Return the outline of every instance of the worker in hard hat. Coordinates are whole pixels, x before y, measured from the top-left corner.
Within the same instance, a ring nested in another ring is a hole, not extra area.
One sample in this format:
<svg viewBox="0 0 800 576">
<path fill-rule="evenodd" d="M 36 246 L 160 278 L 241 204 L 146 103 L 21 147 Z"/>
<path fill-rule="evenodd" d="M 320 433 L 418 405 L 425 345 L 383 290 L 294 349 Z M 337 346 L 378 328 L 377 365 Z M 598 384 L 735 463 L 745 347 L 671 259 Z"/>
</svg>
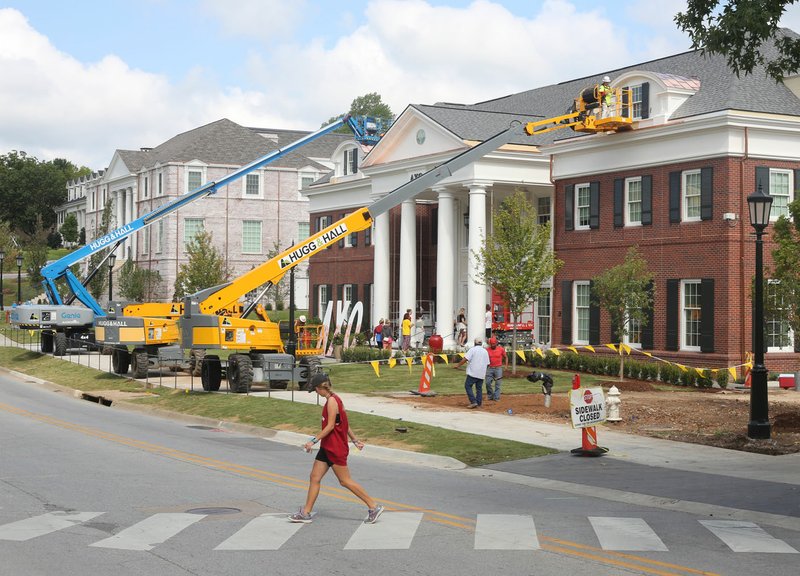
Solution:
<svg viewBox="0 0 800 576">
<path fill-rule="evenodd" d="M 301 315 L 295 320 L 294 327 L 294 331 L 297 336 L 298 348 L 303 349 L 310 347 L 310 335 L 305 328 L 306 322 L 307 320 L 305 315 Z"/>
<path fill-rule="evenodd" d="M 610 85 L 610 77 L 606 75 L 602 78 L 602 83 L 597 86 L 597 99 L 601 106 L 601 118 L 605 118 L 613 115 L 613 97 L 614 95 L 613 90 Z"/>
</svg>

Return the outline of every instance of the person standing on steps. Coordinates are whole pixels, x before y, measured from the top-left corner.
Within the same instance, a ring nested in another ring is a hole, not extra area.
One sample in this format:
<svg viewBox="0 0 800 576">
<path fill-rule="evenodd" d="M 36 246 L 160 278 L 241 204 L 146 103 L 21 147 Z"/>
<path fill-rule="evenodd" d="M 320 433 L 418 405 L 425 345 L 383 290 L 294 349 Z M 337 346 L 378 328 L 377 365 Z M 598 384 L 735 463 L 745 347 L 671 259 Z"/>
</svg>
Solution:
<svg viewBox="0 0 800 576">
<path fill-rule="evenodd" d="M 314 520 L 312 510 L 320 491 L 322 479 L 331 467 L 341 486 L 345 487 L 366 504 L 369 512 L 363 523 L 375 523 L 384 510 L 351 476 L 346 462 L 349 452 L 348 437 L 360 451 L 365 445 L 356 438 L 349 426 L 347 415 L 341 399 L 332 392 L 329 376 L 323 373 L 316 373 L 309 382 L 308 392 L 315 391 L 326 400 L 322 413 L 322 429 L 317 436 L 311 438 L 303 447 L 306 452 L 310 452 L 314 444 L 321 443 L 311 471 L 306 502 L 298 511 L 287 518 L 293 523 L 310 523 Z"/>
</svg>

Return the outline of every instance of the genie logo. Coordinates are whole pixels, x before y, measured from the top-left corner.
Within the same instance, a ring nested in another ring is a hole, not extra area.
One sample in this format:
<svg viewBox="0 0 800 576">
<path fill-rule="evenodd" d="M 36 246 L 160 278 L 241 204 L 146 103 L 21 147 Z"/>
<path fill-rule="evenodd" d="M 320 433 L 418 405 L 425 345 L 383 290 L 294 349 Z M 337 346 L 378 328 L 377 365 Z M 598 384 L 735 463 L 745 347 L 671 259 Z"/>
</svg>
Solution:
<svg viewBox="0 0 800 576">
<path fill-rule="evenodd" d="M 80 313 L 62 313 L 61 316 L 62 319 L 80 319 L 81 316 Z"/>
</svg>

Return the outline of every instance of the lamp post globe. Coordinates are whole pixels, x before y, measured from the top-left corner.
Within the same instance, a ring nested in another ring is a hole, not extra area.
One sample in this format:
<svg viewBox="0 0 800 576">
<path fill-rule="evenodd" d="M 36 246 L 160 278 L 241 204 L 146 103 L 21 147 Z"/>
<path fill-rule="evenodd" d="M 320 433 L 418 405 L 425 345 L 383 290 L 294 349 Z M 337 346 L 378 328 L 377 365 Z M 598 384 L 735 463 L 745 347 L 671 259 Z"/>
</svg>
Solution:
<svg viewBox="0 0 800 576">
<path fill-rule="evenodd" d="M 757 191 L 747 197 L 751 225 L 754 227 L 756 237 L 754 299 L 752 329 L 752 341 L 754 357 L 754 363 L 751 372 L 750 411 L 747 436 L 752 439 L 769 439 L 771 435 L 771 429 L 768 413 L 768 373 L 764 363 L 764 313 L 763 290 L 764 273 L 763 268 L 763 234 L 769 224 L 772 201 L 772 197 L 764 193 L 760 184 Z"/>
</svg>

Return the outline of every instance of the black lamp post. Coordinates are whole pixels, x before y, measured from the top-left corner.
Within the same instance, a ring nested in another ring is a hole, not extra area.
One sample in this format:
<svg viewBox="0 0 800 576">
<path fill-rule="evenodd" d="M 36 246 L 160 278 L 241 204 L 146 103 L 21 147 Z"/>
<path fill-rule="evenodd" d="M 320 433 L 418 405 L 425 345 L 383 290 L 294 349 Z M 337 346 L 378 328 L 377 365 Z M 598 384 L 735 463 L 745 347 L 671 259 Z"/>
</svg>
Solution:
<svg viewBox="0 0 800 576">
<path fill-rule="evenodd" d="M 21 296 L 21 270 L 23 262 L 23 257 L 20 253 L 16 257 L 16 264 L 18 268 L 18 287 L 17 301 L 20 305 L 22 301 Z"/>
<path fill-rule="evenodd" d="M 757 191 L 747 197 L 749 209 L 750 222 L 755 230 L 756 236 L 754 307 L 752 331 L 752 342 L 754 353 L 754 364 L 751 373 L 750 410 L 750 421 L 748 425 L 748 437 L 752 439 L 769 439 L 771 434 L 768 412 L 768 373 L 764 363 L 764 324 L 763 281 L 763 234 L 769 224 L 771 207 L 773 200 L 771 196 L 763 193 L 760 183 Z"/>
<path fill-rule="evenodd" d="M 0 249 L 0 310 L 4 310 L 4 305 L 3 284 L 3 268 L 5 255 L 5 251 L 2 249 Z"/>
<path fill-rule="evenodd" d="M 113 269 L 115 265 L 116 259 L 116 255 L 112 253 L 108 258 L 109 283 L 109 288 L 108 299 L 110 304 L 113 297 Z"/>
</svg>

